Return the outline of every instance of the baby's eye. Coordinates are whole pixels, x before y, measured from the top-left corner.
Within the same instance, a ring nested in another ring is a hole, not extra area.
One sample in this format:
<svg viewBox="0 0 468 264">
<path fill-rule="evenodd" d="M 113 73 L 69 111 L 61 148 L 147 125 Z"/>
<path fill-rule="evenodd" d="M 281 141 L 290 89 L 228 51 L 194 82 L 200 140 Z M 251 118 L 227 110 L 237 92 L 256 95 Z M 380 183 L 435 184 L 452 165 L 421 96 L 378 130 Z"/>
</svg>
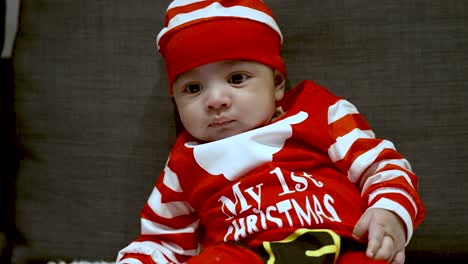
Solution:
<svg viewBox="0 0 468 264">
<path fill-rule="evenodd" d="M 198 92 L 202 89 L 201 85 L 196 83 L 192 83 L 194 84 L 189 84 L 185 86 L 185 92 L 192 94 L 194 94 Z"/>
<path fill-rule="evenodd" d="M 235 73 L 230 76 L 228 80 L 228 83 L 233 84 L 240 84 L 246 81 L 249 77 L 247 74 L 241 73 Z"/>
</svg>

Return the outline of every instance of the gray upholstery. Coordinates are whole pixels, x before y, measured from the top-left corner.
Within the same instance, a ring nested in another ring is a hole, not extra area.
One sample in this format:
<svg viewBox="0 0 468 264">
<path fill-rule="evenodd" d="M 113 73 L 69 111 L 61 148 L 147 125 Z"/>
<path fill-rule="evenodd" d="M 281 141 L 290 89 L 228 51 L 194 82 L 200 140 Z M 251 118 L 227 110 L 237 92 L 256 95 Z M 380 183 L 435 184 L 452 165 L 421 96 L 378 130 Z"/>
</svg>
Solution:
<svg viewBox="0 0 468 264">
<path fill-rule="evenodd" d="M 117 251 L 136 237 L 139 231 L 139 213 L 165 161 L 174 138 L 174 127 L 164 65 L 155 48 L 154 39 L 162 25 L 165 8 L 170 1 L 142 0 L 83 0 L 77 1 L 23 0 L 14 56 L 14 70 L 16 123 L 22 157 L 16 180 L 16 222 L 18 234 L 13 252 L 13 263 L 23 263 L 48 259 L 114 260 Z M 420 179 L 419 188 L 427 209 L 427 218 L 416 232 L 408 248 L 409 261 L 416 263 L 425 258 L 466 256 L 468 245 L 468 212 L 466 175 L 468 167 L 468 111 L 466 102 L 468 93 L 468 2 L 453 0 L 363 1 L 267 0 L 281 26 L 285 38 L 284 51 L 290 83 L 294 85 L 303 79 L 311 79 L 353 102 L 367 119 L 378 136 L 390 139 L 411 162 Z"/>
</svg>

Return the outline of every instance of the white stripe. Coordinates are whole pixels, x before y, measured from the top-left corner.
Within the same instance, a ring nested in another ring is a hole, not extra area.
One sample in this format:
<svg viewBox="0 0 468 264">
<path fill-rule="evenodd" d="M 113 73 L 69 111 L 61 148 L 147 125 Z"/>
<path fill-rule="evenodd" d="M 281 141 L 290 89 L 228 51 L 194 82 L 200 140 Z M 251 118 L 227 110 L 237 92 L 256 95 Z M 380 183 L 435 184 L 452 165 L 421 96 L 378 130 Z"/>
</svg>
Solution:
<svg viewBox="0 0 468 264">
<path fill-rule="evenodd" d="M 411 196 L 405 191 L 400 189 L 392 188 L 382 188 L 375 191 L 369 195 L 369 199 L 368 203 L 370 204 L 378 195 L 390 193 L 396 193 L 400 194 L 404 196 L 409 200 L 412 205 L 415 212 L 415 214 L 414 216 L 416 217 L 418 211 L 417 206 L 415 202 Z"/>
<path fill-rule="evenodd" d="M 151 255 L 151 257 L 155 263 L 177 263 L 177 259 L 174 252 L 162 245 L 157 244 L 157 247 L 156 247 L 154 252 Z M 162 261 L 163 259 L 164 261 L 164 262 Z"/>
<path fill-rule="evenodd" d="M 374 133 L 370 130 L 361 130 L 356 128 L 345 135 L 337 138 L 336 142 L 329 147 L 328 152 L 330 159 L 334 162 L 343 159 L 348 152 L 354 142 L 355 143 L 358 139 L 365 138 L 375 138 Z"/>
<path fill-rule="evenodd" d="M 173 218 L 178 216 L 185 215 L 192 213 L 195 210 L 187 203 L 182 201 L 162 203 L 162 196 L 159 190 L 155 187 L 152 192 L 148 200 L 148 204 L 153 211 L 158 215 L 165 218 Z"/>
<path fill-rule="evenodd" d="M 197 220 L 191 224 L 183 228 L 174 228 L 164 225 L 145 219 L 141 218 L 141 233 L 144 235 L 152 235 L 156 234 L 158 235 L 171 234 L 190 233 L 194 233 L 199 224 L 199 220 Z"/>
<path fill-rule="evenodd" d="M 394 165 L 405 169 L 409 171 L 413 171 L 412 170 L 410 163 L 407 160 L 403 158 L 404 159 L 385 159 L 375 163 L 367 170 L 366 169 L 366 173 L 368 176 L 373 174 L 377 171 L 381 170 L 383 168 L 388 165 Z"/>
<path fill-rule="evenodd" d="M 169 6 L 167 10 L 171 10 L 170 9 L 182 6 L 184 6 L 195 3 L 200 2 L 206 1 L 204 0 L 174 0 Z"/>
<path fill-rule="evenodd" d="M 406 240 L 406 245 L 408 245 L 413 233 L 413 227 L 412 220 L 410 216 L 404 207 L 397 203 L 391 200 L 384 198 L 382 198 L 369 208 L 379 208 L 388 210 L 393 212 L 397 214 L 402 219 L 406 226 L 407 235 Z"/>
<path fill-rule="evenodd" d="M 370 185 L 377 184 L 382 182 L 389 181 L 398 177 L 403 176 L 410 186 L 414 188 L 414 187 L 410 178 L 408 174 L 405 172 L 401 170 L 393 169 L 394 170 L 390 170 L 382 171 L 373 175 L 372 176 L 367 178 L 362 189 L 363 191 L 367 189 Z"/>
<path fill-rule="evenodd" d="M 16 37 L 18 25 L 19 10 L 20 4 L 20 0 L 8 0 L 4 3 L 6 4 L 5 25 L 4 38 L 4 42 L 3 47 L 1 53 L 1 58 L 9 58 L 11 57 L 15 39 Z"/>
<path fill-rule="evenodd" d="M 202 248 L 200 244 L 198 244 L 198 247 L 194 249 L 192 249 L 186 250 L 174 243 L 162 241 L 162 246 L 165 248 L 169 249 L 176 254 L 187 256 L 193 256 L 198 255 L 201 251 Z M 177 261 L 176 259 L 173 261 Z"/>
<path fill-rule="evenodd" d="M 137 259 L 129 258 L 125 259 L 122 263 L 127 264 L 143 264 L 142 262 Z"/>
<path fill-rule="evenodd" d="M 131 243 L 126 247 L 119 251 L 116 262 L 118 263 L 123 257 L 124 255 L 128 253 L 132 253 L 148 255 L 152 255 L 155 249 L 159 247 L 160 247 L 160 245 L 154 242 L 150 241 L 142 241 L 140 242 L 133 242 Z M 137 259 L 132 259 L 139 262 L 134 262 L 137 263 L 141 263 Z M 126 259 L 124 263 L 126 263 Z"/>
<path fill-rule="evenodd" d="M 367 187 L 364 188 L 363 186 L 367 181 L 367 179 L 371 177 L 378 171 L 382 169 L 386 166 L 388 165 L 392 165 L 405 169 L 409 171 L 412 171 L 410 163 L 405 159 L 403 158 L 401 159 L 387 159 L 381 160 L 372 164 L 365 172 L 361 177 L 362 178 L 360 179 L 365 179 L 365 183 L 363 180 L 360 181 L 360 187 L 359 185 L 360 190 L 364 191 Z"/>
<path fill-rule="evenodd" d="M 364 171 L 374 162 L 376 158 L 380 153 L 386 149 L 390 149 L 395 150 L 394 144 L 387 140 L 383 140 L 380 144 L 364 153 L 357 158 L 355 160 L 348 170 L 348 177 L 351 182 L 355 183 L 361 176 Z"/>
<path fill-rule="evenodd" d="M 348 101 L 343 99 L 342 99 L 338 101 L 333 105 L 328 108 L 328 124 L 332 124 L 334 122 L 347 115 L 352 114 L 357 114 L 359 113 L 355 106 Z"/>
<path fill-rule="evenodd" d="M 167 27 L 163 28 L 157 37 L 158 49 L 159 47 L 159 42 L 163 35 L 170 30 L 176 27 L 189 22 L 204 18 L 217 17 L 239 17 L 248 19 L 260 22 L 265 24 L 269 26 L 276 31 L 279 35 L 282 43 L 282 35 L 280 30 L 274 19 L 270 16 L 265 13 L 258 10 L 242 6 L 224 7 L 220 4 L 216 2 L 206 7 L 189 13 L 179 14 L 173 17 L 169 22 Z"/>
<path fill-rule="evenodd" d="M 182 192 L 182 189 L 179 182 L 177 174 L 175 174 L 169 167 L 167 162 L 166 165 L 164 169 L 164 174 L 163 183 L 172 190 L 176 192 Z"/>
<path fill-rule="evenodd" d="M 146 255 L 151 256 L 151 257 L 155 263 L 168 263 L 168 259 L 172 261 L 171 263 L 178 263 L 176 258 L 176 254 L 180 255 L 191 256 L 197 255 L 201 251 L 201 247 L 199 244 L 197 249 L 193 249 L 185 250 L 176 244 L 172 243 L 162 242 L 161 244 L 150 241 L 143 241 L 141 242 L 133 242 L 125 248 L 120 251 L 117 258 L 117 263 L 121 260 L 124 255 L 128 253 L 134 253 Z M 128 258 L 121 262 L 124 263 L 137 264 L 141 264 L 140 260 Z"/>
</svg>

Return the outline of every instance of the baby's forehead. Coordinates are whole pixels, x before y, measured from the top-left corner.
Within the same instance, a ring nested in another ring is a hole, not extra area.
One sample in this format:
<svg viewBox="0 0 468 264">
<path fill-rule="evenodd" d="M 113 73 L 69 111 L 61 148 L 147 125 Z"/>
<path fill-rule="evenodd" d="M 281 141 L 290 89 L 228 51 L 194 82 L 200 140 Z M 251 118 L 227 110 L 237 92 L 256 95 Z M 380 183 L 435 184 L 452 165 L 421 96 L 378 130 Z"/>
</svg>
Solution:
<svg viewBox="0 0 468 264">
<path fill-rule="evenodd" d="M 218 73 L 223 73 L 231 71 L 248 70 L 252 70 L 264 67 L 271 68 L 265 65 L 254 61 L 242 60 L 222 60 L 224 61 L 219 61 L 206 64 L 198 66 L 187 71 L 178 76 L 176 80 L 182 78 L 195 75 L 211 74 Z"/>
<path fill-rule="evenodd" d="M 260 63 L 253 61 L 249 60 L 245 60 L 237 59 L 235 60 L 226 60 L 218 61 L 202 65 L 195 68 L 193 69 L 196 69 L 202 67 L 210 67 L 210 66 L 214 68 L 217 67 L 223 67 L 227 68 L 232 67 L 243 67 L 241 66 L 249 67 L 259 65 Z"/>
</svg>

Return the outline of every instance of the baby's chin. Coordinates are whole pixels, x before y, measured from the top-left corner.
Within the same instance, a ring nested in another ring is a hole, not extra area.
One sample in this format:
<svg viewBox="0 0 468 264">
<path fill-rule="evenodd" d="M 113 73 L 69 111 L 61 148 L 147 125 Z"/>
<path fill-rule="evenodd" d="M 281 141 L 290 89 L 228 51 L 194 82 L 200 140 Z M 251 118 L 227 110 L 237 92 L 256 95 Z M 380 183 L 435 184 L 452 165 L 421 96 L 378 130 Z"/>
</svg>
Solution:
<svg viewBox="0 0 468 264">
<path fill-rule="evenodd" d="M 223 133 L 217 135 L 209 138 L 208 139 L 207 141 L 216 141 L 228 138 L 241 134 L 242 133 L 246 131 L 241 131 L 239 132 Z"/>
<path fill-rule="evenodd" d="M 198 139 L 205 142 L 211 142 L 220 140 L 235 136 L 243 133 L 249 131 L 262 127 L 269 123 L 258 123 L 254 125 L 242 123 L 237 121 L 231 125 L 221 128 L 213 128 L 203 132 L 206 132 L 198 137 L 193 134 L 191 135 Z"/>
<path fill-rule="evenodd" d="M 206 142 L 211 142 L 220 140 L 232 137 L 243 133 L 252 129 L 240 129 L 238 130 L 231 130 L 219 131 L 216 133 L 211 134 L 213 135 L 208 135 L 205 137 L 200 139 Z"/>
</svg>

